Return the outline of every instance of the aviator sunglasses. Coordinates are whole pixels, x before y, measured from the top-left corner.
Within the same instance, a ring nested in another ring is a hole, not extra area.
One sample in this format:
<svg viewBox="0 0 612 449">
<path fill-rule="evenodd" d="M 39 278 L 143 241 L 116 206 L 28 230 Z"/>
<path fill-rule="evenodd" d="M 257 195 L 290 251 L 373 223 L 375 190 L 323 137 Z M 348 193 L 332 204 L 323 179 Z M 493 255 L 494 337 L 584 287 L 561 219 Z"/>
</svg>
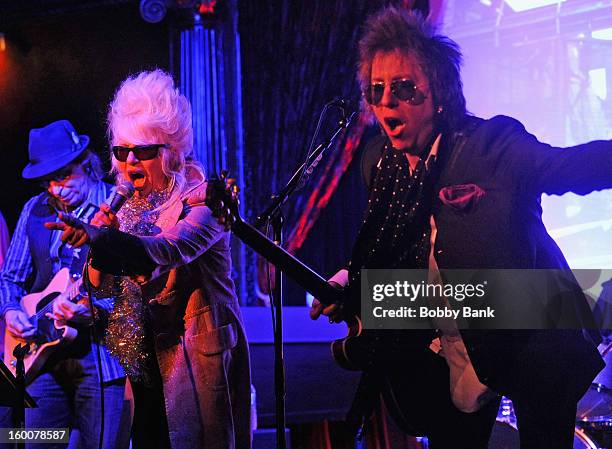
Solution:
<svg viewBox="0 0 612 449">
<path fill-rule="evenodd" d="M 137 159 L 141 161 L 150 160 L 156 158 L 158 155 L 160 148 L 168 148 L 168 144 L 149 144 L 147 145 L 138 145 L 131 147 L 117 146 L 113 146 L 112 149 L 113 154 L 116 159 L 121 162 L 125 162 L 128 157 L 131 151 Z"/>
<path fill-rule="evenodd" d="M 413 105 L 419 105 L 423 103 L 426 97 L 412 80 L 406 79 L 400 79 L 390 82 L 390 88 L 391 92 L 395 98 L 401 101 L 407 102 Z M 386 84 L 384 83 L 373 83 L 366 88 L 363 92 L 364 97 L 367 103 L 374 106 L 378 105 L 381 101 L 383 97 Z"/>
</svg>

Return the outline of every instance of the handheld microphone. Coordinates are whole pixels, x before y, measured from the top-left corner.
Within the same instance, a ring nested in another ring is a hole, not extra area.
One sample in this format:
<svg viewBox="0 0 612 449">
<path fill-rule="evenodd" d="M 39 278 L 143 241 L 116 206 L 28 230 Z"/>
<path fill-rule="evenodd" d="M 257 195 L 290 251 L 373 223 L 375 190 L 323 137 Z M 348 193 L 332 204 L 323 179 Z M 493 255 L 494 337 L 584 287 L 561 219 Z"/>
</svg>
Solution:
<svg viewBox="0 0 612 449">
<path fill-rule="evenodd" d="M 135 191 L 134 187 L 131 183 L 126 181 L 119 185 L 113 192 L 105 202 L 109 207 L 112 213 L 115 214 L 118 212 L 128 199 L 132 197 Z"/>
</svg>

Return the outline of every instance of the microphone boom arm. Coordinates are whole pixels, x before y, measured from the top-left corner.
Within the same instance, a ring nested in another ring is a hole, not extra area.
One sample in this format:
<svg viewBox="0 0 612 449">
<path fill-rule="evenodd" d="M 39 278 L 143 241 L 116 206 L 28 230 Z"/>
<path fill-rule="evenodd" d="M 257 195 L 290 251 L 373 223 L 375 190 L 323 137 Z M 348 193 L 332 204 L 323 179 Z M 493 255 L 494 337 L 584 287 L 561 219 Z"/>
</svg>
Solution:
<svg viewBox="0 0 612 449">
<path fill-rule="evenodd" d="M 278 194 L 273 195 L 272 202 L 262 213 L 258 215 L 254 225 L 257 228 L 261 227 L 264 223 L 273 217 L 280 208 L 287 200 L 290 194 L 294 191 L 304 172 L 308 171 L 312 167 L 313 167 L 321 155 L 327 150 L 342 131 L 348 128 L 357 112 L 353 112 L 347 117 L 343 117 L 339 122 L 334 132 L 328 140 L 321 143 L 312 151 L 307 161 L 300 165 L 289 181 Z"/>
</svg>

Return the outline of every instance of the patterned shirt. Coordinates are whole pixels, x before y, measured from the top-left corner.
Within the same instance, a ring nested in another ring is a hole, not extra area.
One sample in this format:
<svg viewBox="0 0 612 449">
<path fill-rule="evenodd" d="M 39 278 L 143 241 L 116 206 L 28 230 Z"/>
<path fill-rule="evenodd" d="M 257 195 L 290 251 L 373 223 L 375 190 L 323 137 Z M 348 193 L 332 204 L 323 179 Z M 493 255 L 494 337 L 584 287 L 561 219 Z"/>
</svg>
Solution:
<svg viewBox="0 0 612 449">
<path fill-rule="evenodd" d="M 28 220 L 33 208 L 48 193 L 44 192 L 29 200 L 24 207 L 20 216 L 3 265 L 0 274 L 0 315 L 3 319 L 5 313 L 9 310 L 21 310 L 19 302 L 22 297 L 29 292 L 26 290 L 34 275 L 34 263 L 30 249 L 30 244 L 26 229 Z M 85 213 L 88 205 L 98 205 L 105 201 L 111 191 L 111 186 L 103 182 L 98 182 L 91 189 L 85 202 L 80 207 L 73 211 L 72 215 L 79 217 Z M 124 372 L 117 360 L 109 354 L 104 346 L 100 346 L 102 375 L 105 382 L 120 378 L 125 376 Z M 64 245 L 61 241 L 62 231 L 53 231 L 49 252 L 49 256 L 53 263 L 53 272 L 57 273 L 62 267 L 63 261 L 58 257 Z M 112 310 L 114 303 L 113 298 L 97 298 L 93 297 L 93 304 L 100 311 L 107 314 Z M 91 342 L 91 348 L 95 356 L 97 349 L 97 343 Z M 98 365 L 98 359 L 96 355 L 94 359 Z M 74 256 L 79 257 L 77 249 Z M 56 216 L 55 221 L 60 221 Z"/>
</svg>

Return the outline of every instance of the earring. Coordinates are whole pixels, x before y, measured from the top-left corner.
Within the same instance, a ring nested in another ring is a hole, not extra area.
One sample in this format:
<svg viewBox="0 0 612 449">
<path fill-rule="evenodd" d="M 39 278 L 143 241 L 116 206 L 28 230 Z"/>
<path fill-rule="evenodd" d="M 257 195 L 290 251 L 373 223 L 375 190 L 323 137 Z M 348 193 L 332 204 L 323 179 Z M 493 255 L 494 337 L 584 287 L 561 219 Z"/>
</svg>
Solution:
<svg viewBox="0 0 612 449">
<path fill-rule="evenodd" d="M 443 105 L 442 107 L 441 105 L 437 107 L 436 112 L 437 114 L 441 114 L 442 113 L 444 109 L 443 110 Z"/>
</svg>

